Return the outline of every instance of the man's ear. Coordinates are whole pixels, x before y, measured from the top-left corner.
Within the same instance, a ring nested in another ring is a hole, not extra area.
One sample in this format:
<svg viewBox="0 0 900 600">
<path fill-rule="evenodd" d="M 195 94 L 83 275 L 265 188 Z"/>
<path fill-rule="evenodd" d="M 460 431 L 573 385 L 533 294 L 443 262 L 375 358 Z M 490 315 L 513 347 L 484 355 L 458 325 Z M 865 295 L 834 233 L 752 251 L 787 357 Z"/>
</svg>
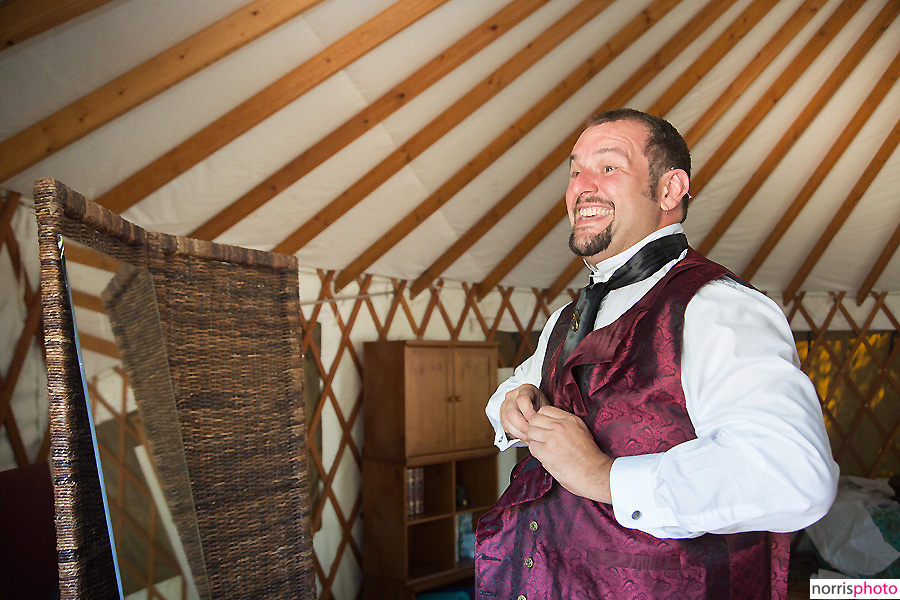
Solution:
<svg viewBox="0 0 900 600">
<path fill-rule="evenodd" d="M 683 169 L 671 169 L 663 175 L 660 179 L 658 188 L 660 205 L 663 210 L 668 211 L 675 209 L 680 203 L 682 199 L 688 192 L 690 185 L 689 177 Z"/>
</svg>

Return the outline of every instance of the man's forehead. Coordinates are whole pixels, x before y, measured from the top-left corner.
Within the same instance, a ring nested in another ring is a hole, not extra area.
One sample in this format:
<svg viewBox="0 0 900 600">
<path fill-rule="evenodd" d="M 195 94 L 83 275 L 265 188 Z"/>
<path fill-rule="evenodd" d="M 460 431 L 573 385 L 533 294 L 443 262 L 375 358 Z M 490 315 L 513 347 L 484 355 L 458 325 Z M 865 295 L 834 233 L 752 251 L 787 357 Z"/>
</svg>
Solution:
<svg viewBox="0 0 900 600">
<path fill-rule="evenodd" d="M 622 120 L 591 126 L 584 130 L 575 145 L 569 161 L 600 155 L 609 154 L 618 155 L 626 159 L 632 159 L 634 154 L 642 155 L 649 133 L 646 127 L 642 124 L 637 122 Z"/>
<path fill-rule="evenodd" d="M 591 156 L 596 156 L 610 154 L 617 155 L 626 160 L 630 159 L 630 153 L 625 148 L 618 146 L 601 146 L 590 148 L 586 155 Z M 570 154 L 570 162 L 575 161 L 576 159 L 576 153 Z"/>
</svg>

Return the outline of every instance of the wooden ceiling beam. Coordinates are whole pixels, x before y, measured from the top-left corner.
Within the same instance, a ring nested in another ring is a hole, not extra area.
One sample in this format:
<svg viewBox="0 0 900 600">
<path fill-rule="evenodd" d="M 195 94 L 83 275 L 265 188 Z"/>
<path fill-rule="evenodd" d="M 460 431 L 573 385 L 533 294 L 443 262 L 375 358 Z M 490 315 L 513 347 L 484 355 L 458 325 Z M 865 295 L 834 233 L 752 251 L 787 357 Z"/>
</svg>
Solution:
<svg viewBox="0 0 900 600">
<path fill-rule="evenodd" d="M 0 197 L 0 203 L 2 203 L 2 209 L 0 209 L 0 248 L 9 240 L 15 240 L 12 229 L 11 223 L 18 206 L 21 195 L 17 192 L 12 192 L 6 200 Z"/>
<path fill-rule="evenodd" d="M 13 350 L 13 356 L 6 368 L 6 377 L 0 376 L 0 423 L 5 422 L 11 408 L 11 401 L 19 377 L 26 360 L 29 350 L 41 325 L 42 319 L 42 308 L 39 294 L 33 294 L 30 301 L 25 307 L 26 313 L 23 327 L 19 334 L 17 341 Z"/>
<path fill-rule="evenodd" d="M 800 51 L 769 88 L 759 99 L 720 146 L 711 154 L 709 159 L 691 179 L 691 191 L 696 198 L 705 186 L 772 109 L 834 38 L 864 2 L 860 0 L 844 0 L 829 17 L 822 26 Z"/>
<path fill-rule="evenodd" d="M 106 314 L 105 306 L 101 298 L 92 294 L 80 290 L 72 289 L 71 291 L 72 301 L 74 306 L 95 312 Z"/>
<path fill-rule="evenodd" d="M 900 140 L 900 120 L 898 120 L 858 180 L 851 191 L 817 241 L 787 287 L 784 293 L 784 304 L 789 303 L 795 296 L 806 278 L 815 266 L 841 227 L 861 200 L 874 179 L 884 166 L 889 156 L 895 151 Z"/>
<path fill-rule="evenodd" d="M 835 94 L 900 12 L 900 2 L 888 2 L 841 60 L 795 120 L 765 158 L 719 218 L 704 238 L 698 249 L 703 255 L 710 252 L 750 202 L 768 178 Z"/>
<path fill-rule="evenodd" d="M 219 118 L 96 199 L 97 203 L 119 214 L 188 170 L 346 66 L 447 1 L 443 0 L 401 0 L 345 36 L 292 71 Z"/>
<path fill-rule="evenodd" d="M 117 273 L 121 266 L 122 262 L 113 257 L 79 244 L 65 244 L 64 255 L 67 262 L 72 262 L 99 269 L 112 273 Z"/>
<path fill-rule="evenodd" d="M 876 282 L 886 268 L 891 259 L 900 247 L 900 222 L 885 246 L 860 287 L 856 299 L 857 305 L 861 305 L 865 299 L 872 291 Z"/>
<path fill-rule="evenodd" d="M 671 0 L 657 0 L 615 35 L 587 60 L 578 67 L 528 111 L 398 223 L 341 272 L 338 284 L 351 280 L 350 275 L 361 273 L 410 233 L 528 133 L 579 89 L 588 82 L 636 39 L 677 4 Z M 411 297 L 415 297 L 422 291 L 522 199 L 535 186 L 552 172 L 559 164 L 559 148 L 541 162 L 502 199 L 462 236 L 432 265 L 411 286 Z M 568 139 L 561 145 L 567 153 L 571 147 Z"/>
<path fill-rule="evenodd" d="M 742 12 L 729 26 L 678 78 L 653 104 L 646 112 L 658 116 L 663 117 L 695 86 L 705 77 L 732 48 L 744 38 L 776 4 L 778 0 L 756 0 L 749 5 Z M 696 37 L 697 32 L 689 32 L 690 36 Z"/>
<path fill-rule="evenodd" d="M 716 2 L 700 10 L 653 55 L 642 65 L 593 112 L 622 107 L 660 73 L 699 35 L 712 25 L 730 6 L 732 2 Z M 526 254 L 521 251 L 526 246 L 520 242 L 478 286 L 479 299 L 483 299 L 487 293 L 521 261 Z M 568 157 L 580 131 L 573 133 L 569 140 L 554 151 L 555 165 L 559 164 Z M 540 231 L 548 232 L 567 214 L 564 208 L 550 227 L 547 226 L 548 215 L 533 229 L 534 234 Z M 704 54 L 715 54 L 721 51 L 720 46 L 710 47 Z M 541 238 L 527 238 L 528 243 L 533 248 Z M 696 62 L 690 66 L 700 69 Z M 736 21 L 742 22 L 744 14 Z M 578 258 L 577 262 L 583 264 Z"/>
<path fill-rule="evenodd" d="M 6 0 L 0 3 L 0 50 L 13 46 L 105 4 L 111 0 Z"/>
<path fill-rule="evenodd" d="M 7 179 L 44 159 L 206 67 L 301 13 L 323 0 L 256 0 L 158 55 L 0 143 L 0 181 Z"/>
<path fill-rule="evenodd" d="M 876 108 L 883 100 L 900 75 L 900 54 L 898 54 L 860 106 L 852 115 L 849 122 L 814 171 L 755 254 L 741 275 L 746 281 L 750 281 L 774 249 L 794 221 L 865 124 Z"/>
<path fill-rule="evenodd" d="M 392 89 L 274 173 L 188 235 L 198 239 L 213 240 L 266 203 L 399 109 L 534 12 L 550 0 L 524 0 L 509 4 Z"/>
<path fill-rule="evenodd" d="M 81 348 L 85 350 L 95 352 L 114 359 L 120 359 L 119 349 L 116 343 L 84 332 L 79 332 L 78 337 Z"/>
<path fill-rule="evenodd" d="M 275 246 L 274 251 L 286 254 L 294 254 L 340 218 L 391 177 L 430 147 L 443 136 L 504 89 L 520 75 L 569 37 L 592 16 L 600 12 L 597 6 L 605 6 L 605 2 L 584 0 L 544 31 L 491 74 L 479 83 L 384 159 L 364 176 L 310 218 L 300 227 Z"/>
<path fill-rule="evenodd" d="M 701 116 L 684 136 L 689 148 L 693 146 L 737 100 L 808 23 L 823 6 L 827 0 L 806 0 L 763 46 L 760 50 L 738 75 Z"/>
<path fill-rule="evenodd" d="M 551 208 L 519 242 L 495 267 L 481 282 L 476 285 L 477 293 L 477 298 L 480 302 L 521 260 L 525 256 L 559 224 L 566 212 L 566 204 L 564 198 Z"/>
<path fill-rule="evenodd" d="M 388 232 L 388 236 L 394 244 L 434 212 L 468 182 L 488 167 L 504 152 L 531 130 L 548 114 L 557 108 L 577 90 L 589 81 L 672 9 L 677 3 L 657 0 L 619 31 L 591 57 L 583 63 L 504 133 L 466 166 L 475 165 L 477 170 L 466 176 L 466 168 L 446 183 L 448 187 L 458 180 L 458 188 L 441 189 Z M 568 156 L 581 131 L 575 131 L 554 149 L 509 192 L 414 281 L 410 289 L 411 298 L 418 295 L 521 201 L 531 190 L 548 176 Z M 381 255 L 391 248 L 378 241 L 371 249 Z M 355 260 L 354 268 L 363 269 L 368 267 Z"/>
<path fill-rule="evenodd" d="M 578 137 L 577 133 L 567 138 L 522 179 L 496 204 L 489 210 L 471 227 L 464 233 L 430 266 L 410 285 L 410 296 L 413 298 L 426 289 L 449 267 L 495 225 L 558 166 L 562 160 L 558 156 L 560 152 L 568 152 Z"/>
</svg>

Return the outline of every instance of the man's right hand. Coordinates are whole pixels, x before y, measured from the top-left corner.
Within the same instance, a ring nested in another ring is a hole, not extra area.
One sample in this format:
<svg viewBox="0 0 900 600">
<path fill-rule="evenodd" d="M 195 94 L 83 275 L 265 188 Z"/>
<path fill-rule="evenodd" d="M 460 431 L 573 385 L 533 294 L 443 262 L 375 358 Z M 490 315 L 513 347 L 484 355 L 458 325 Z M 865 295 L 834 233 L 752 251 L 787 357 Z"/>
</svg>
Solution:
<svg viewBox="0 0 900 600">
<path fill-rule="evenodd" d="M 525 384 L 506 393 L 500 408 L 500 420 L 508 439 L 518 439 L 528 444 L 528 422 L 542 406 L 551 404 L 538 388 L 530 384 Z"/>
</svg>

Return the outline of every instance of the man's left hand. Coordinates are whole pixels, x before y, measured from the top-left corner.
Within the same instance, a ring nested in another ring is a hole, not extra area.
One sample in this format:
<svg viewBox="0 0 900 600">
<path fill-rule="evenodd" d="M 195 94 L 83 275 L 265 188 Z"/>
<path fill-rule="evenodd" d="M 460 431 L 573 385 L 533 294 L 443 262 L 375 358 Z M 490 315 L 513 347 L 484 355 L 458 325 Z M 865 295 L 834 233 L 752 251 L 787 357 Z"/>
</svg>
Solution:
<svg viewBox="0 0 900 600">
<path fill-rule="evenodd" d="M 581 418 L 558 408 L 549 405 L 541 407 L 539 411 L 529 419 L 528 447 L 532 454 L 557 481 L 571 493 L 605 503 L 611 503 L 610 482 L 610 472 L 613 460 L 601 451 Z"/>
</svg>

